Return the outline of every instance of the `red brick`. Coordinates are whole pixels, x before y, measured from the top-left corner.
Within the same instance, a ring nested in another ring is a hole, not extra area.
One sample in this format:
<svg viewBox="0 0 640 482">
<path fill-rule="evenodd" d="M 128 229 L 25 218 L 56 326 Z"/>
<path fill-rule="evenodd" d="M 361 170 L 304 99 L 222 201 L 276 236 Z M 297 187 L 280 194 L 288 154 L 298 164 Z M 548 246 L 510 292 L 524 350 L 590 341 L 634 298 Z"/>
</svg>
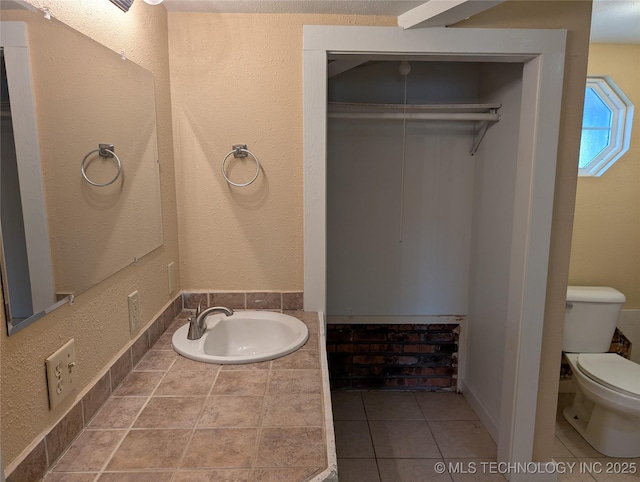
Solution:
<svg viewBox="0 0 640 482">
<path fill-rule="evenodd" d="M 326 348 L 328 353 L 331 353 L 336 352 L 336 345 L 332 344 L 327 344 Z"/>
<path fill-rule="evenodd" d="M 388 387 L 418 387 L 418 379 L 414 378 L 385 378 L 385 385 Z"/>
<path fill-rule="evenodd" d="M 369 353 L 371 352 L 369 343 L 356 343 L 354 344 L 353 345 L 353 353 Z"/>
<path fill-rule="evenodd" d="M 397 364 L 404 365 L 413 365 L 417 363 L 418 362 L 418 358 L 417 357 L 409 356 L 399 356 L 401 357 L 397 357 Z"/>
<path fill-rule="evenodd" d="M 387 341 L 387 333 L 381 332 L 355 332 L 353 335 L 353 341 Z"/>
<path fill-rule="evenodd" d="M 425 367 L 420 366 L 416 367 L 402 367 L 401 372 L 402 375 L 418 375 L 426 376 L 435 374 L 435 368 L 431 367 Z"/>
<path fill-rule="evenodd" d="M 441 388 L 450 387 L 452 383 L 452 378 L 424 378 L 420 380 L 420 386 L 433 387 L 439 387 Z"/>
<path fill-rule="evenodd" d="M 455 369 L 452 367 L 437 367 L 435 370 L 435 374 L 440 375 L 442 375 L 451 376 L 455 374 Z"/>
<path fill-rule="evenodd" d="M 411 344 L 413 345 L 405 344 L 402 350 L 406 353 L 433 353 L 435 350 L 435 346 L 427 344 Z"/>
<path fill-rule="evenodd" d="M 353 353 L 353 351 L 354 345 L 350 343 L 346 343 L 342 344 L 337 344 L 337 352 L 346 353 Z"/>
<path fill-rule="evenodd" d="M 376 364 L 380 365 L 385 363 L 385 359 L 383 356 L 365 355 L 357 355 L 353 357 L 353 364 L 362 364 L 367 365 Z"/>
<path fill-rule="evenodd" d="M 447 332 L 443 333 L 430 333 L 424 338 L 428 341 L 439 342 L 454 341 L 454 334 L 450 332 Z"/>
<path fill-rule="evenodd" d="M 402 353 L 402 344 L 370 344 L 370 351 L 380 353 Z"/>
</svg>

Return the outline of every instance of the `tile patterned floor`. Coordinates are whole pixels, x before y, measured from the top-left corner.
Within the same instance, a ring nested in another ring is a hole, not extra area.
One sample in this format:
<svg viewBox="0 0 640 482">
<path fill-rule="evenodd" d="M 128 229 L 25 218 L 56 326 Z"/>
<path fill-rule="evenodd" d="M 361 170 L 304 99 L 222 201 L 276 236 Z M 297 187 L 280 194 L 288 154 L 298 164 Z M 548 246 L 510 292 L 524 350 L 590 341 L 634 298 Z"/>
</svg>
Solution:
<svg viewBox="0 0 640 482">
<path fill-rule="evenodd" d="M 335 391 L 332 395 L 332 400 L 340 482 L 413 482 L 436 481 L 504 481 L 502 474 L 492 474 L 488 464 L 496 461 L 496 445 L 462 395 L 454 393 L 417 392 Z M 438 473 L 439 463 L 460 467 L 459 473 Z M 488 467 L 484 474 L 482 467 Z"/>
<path fill-rule="evenodd" d="M 326 460 L 322 390 L 318 344 L 317 315 L 303 312 L 288 312 L 308 324 L 311 338 L 301 350 L 277 360 L 249 365 L 216 365 L 194 362 L 178 355 L 171 349 L 171 338 L 176 329 L 187 321 L 183 318 L 176 320 L 147 353 L 46 476 L 45 482 L 164 481 L 257 481 L 300 482 L 326 468 Z"/>
<path fill-rule="evenodd" d="M 504 481 L 505 479 L 491 463 L 496 461 L 496 445 L 462 395 L 453 393 L 413 392 L 336 391 L 332 393 L 332 400 L 340 482 Z M 558 474 L 558 481 L 593 482 L 640 482 L 640 459 L 613 459 L 604 457 L 596 451 L 562 418 L 561 411 L 572 399 L 561 394 L 559 401 L 553 457 L 557 462 L 561 462 L 567 473 Z M 635 464 L 636 474 L 606 474 L 607 462 L 625 462 Z M 445 463 L 447 469 L 458 468 L 439 473 L 437 463 Z"/>
</svg>

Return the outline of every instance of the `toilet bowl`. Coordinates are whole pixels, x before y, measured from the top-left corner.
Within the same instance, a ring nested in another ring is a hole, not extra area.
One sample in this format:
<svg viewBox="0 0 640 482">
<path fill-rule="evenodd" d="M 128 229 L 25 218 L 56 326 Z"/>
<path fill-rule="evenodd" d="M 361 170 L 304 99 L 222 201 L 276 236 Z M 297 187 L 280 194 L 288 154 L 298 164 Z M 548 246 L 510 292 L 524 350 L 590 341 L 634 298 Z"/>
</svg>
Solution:
<svg viewBox="0 0 640 482">
<path fill-rule="evenodd" d="M 611 287 L 570 287 L 567 291 L 567 306 L 564 329 L 563 350 L 573 373 L 573 381 L 576 391 L 573 404 L 563 409 L 563 416 L 582 436 L 590 445 L 603 454 L 612 457 L 640 457 L 640 365 L 613 353 L 606 353 L 610 345 L 620 310 L 626 297 Z"/>
<path fill-rule="evenodd" d="M 599 354 L 585 354 L 565 353 L 566 357 L 572 370 L 576 392 L 573 404 L 564 409 L 563 416 L 583 437 L 595 449 L 605 455 L 613 457 L 640 457 L 640 366 L 613 353 Z"/>
</svg>

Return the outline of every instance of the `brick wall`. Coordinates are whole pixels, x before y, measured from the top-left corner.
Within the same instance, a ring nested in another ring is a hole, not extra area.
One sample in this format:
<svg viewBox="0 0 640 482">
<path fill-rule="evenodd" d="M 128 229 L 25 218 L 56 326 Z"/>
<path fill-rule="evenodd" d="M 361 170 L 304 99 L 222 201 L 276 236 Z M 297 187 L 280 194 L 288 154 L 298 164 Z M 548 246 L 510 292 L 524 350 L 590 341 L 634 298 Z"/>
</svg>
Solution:
<svg viewBox="0 0 640 482">
<path fill-rule="evenodd" d="M 354 324 L 327 324 L 327 351 L 331 385 L 331 389 L 378 389 L 427 390 L 431 391 L 446 390 L 455 390 L 457 379 L 457 360 L 459 324 L 378 324 L 374 325 Z"/>
<path fill-rule="evenodd" d="M 627 337 L 616 327 L 613 337 L 612 342 L 610 346 L 609 353 L 616 353 L 627 359 L 630 359 L 631 343 Z M 572 372 L 567 360 L 565 358 L 563 353 L 561 364 L 560 379 L 562 380 L 572 378 Z"/>
</svg>

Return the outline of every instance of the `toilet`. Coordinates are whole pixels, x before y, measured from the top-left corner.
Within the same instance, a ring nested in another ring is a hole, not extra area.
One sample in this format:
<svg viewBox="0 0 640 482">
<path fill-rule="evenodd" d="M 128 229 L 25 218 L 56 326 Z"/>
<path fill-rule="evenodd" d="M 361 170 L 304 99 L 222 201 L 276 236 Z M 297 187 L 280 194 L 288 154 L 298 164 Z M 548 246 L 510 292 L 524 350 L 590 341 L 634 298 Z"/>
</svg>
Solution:
<svg viewBox="0 0 640 482">
<path fill-rule="evenodd" d="M 613 353 L 608 353 L 618 318 L 625 296 L 613 288 L 605 287 L 588 287 L 568 286 L 563 341 L 563 350 L 573 373 L 573 380 L 576 391 L 573 404 L 564 409 L 563 416 L 593 448 L 605 455 L 612 457 L 640 457 L 640 365 Z"/>
</svg>

